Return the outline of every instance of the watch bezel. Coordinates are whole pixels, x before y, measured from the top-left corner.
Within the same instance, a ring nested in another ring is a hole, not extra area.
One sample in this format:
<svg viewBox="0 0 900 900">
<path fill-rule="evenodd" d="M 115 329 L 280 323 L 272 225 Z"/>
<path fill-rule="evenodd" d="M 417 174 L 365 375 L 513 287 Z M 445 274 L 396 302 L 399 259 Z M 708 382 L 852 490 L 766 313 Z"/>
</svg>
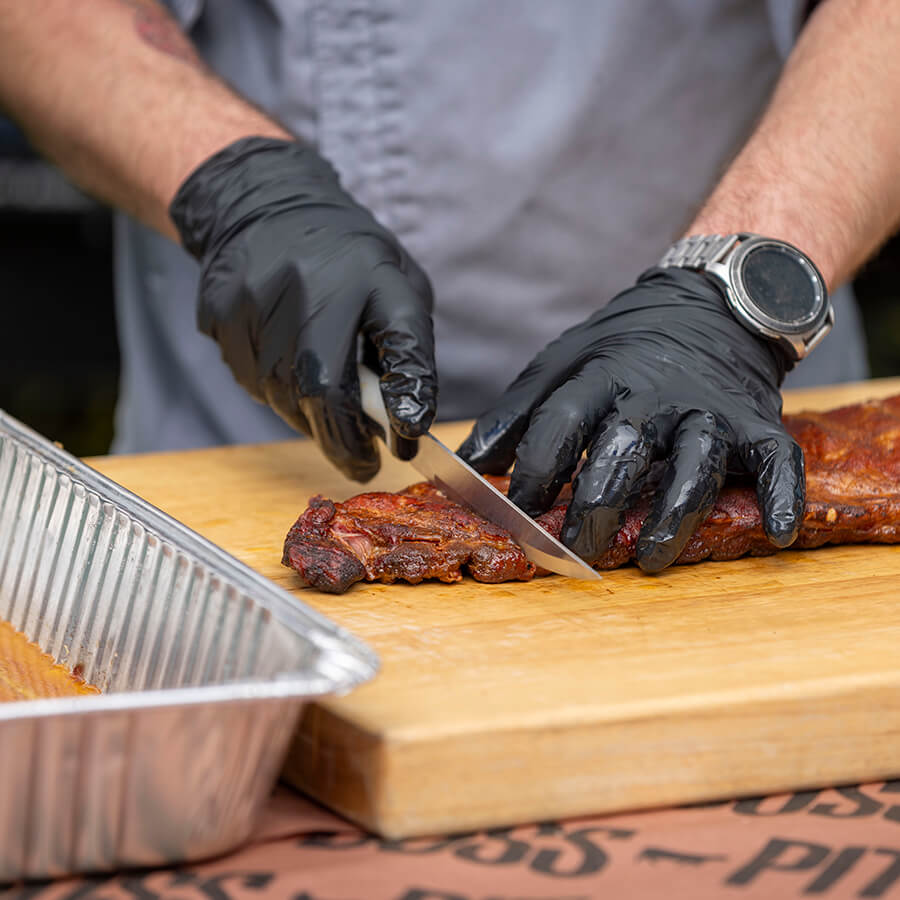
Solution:
<svg viewBox="0 0 900 900">
<path fill-rule="evenodd" d="M 682 238 L 666 251 L 658 264 L 662 267 L 679 267 L 705 272 L 721 285 L 725 301 L 734 318 L 749 331 L 778 345 L 795 361 L 803 359 L 827 336 L 834 324 L 835 316 L 824 279 L 812 260 L 797 247 L 785 241 L 749 232 L 728 234 L 697 234 Z M 790 321 L 775 318 L 759 306 L 746 288 L 743 276 L 749 254 L 767 246 L 791 253 L 806 272 L 813 288 L 813 303 L 808 315 Z"/>
<path fill-rule="evenodd" d="M 823 277 L 815 265 L 802 251 L 785 241 L 759 236 L 753 236 L 741 242 L 733 251 L 727 263 L 728 271 L 727 283 L 731 289 L 733 309 L 755 327 L 775 339 L 791 336 L 796 337 L 811 336 L 827 318 L 829 307 L 828 294 Z M 748 256 L 755 250 L 766 247 L 790 251 L 808 276 L 813 287 L 813 305 L 808 315 L 800 319 L 789 321 L 774 318 L 759 307 L 745 287 L 743 276 L 743 268 Z"/>
</svg>

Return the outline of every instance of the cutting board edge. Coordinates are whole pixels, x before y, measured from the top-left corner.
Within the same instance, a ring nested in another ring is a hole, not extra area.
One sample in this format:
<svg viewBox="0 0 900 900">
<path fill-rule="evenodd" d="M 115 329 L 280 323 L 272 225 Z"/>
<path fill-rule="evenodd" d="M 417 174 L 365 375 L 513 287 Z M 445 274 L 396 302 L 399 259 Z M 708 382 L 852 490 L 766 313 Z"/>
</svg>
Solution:
<svg viewBox="0 0 900 900">
<path fill-rule="evenodd" d="M 684 710 L 537 733 L 534 728 L 461 734 L 453 741 L 444 733 L 429 740 L 396 740 L 364 730 L 321 707 L 314 735 L 305 717 L 281 777 L 372 833 L 391 840 L 500 827 L 542 820 L 608 814 L 890 778 L 900 775 L 900 759 L 896 751 L 900 730 L 900 685 L 883 685 L 873 689 L 838 690 L 816 698 L 788 697 L 775 715 L 771 704 L 754 700 L 727 708 L 709 707 L 685 717 Z M 488 744 L 495 760 L 510 759 L 510 766 L 484 765 Z M 656 776 L 653 762 L 666 755 L 668 766 Z M 596 760 L 612 756 L 615 764 L 598 769 Z M 759 765 L 761 752 L 771 764 Z M 843 707 L 841 716 L 834 715 L 835 705 Z M 298 759 L 297 750 L 313 751 Z"/>
</svg>

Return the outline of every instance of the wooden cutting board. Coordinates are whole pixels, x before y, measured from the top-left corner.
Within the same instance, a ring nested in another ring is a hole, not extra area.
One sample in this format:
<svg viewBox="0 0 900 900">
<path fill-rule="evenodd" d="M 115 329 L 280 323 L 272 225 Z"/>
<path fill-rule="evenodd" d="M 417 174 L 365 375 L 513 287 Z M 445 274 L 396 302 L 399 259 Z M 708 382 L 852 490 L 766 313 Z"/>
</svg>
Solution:
<svg viewBox="0 0 900 900">
<path fill-rule="evenodd" d="M 292 572 L 280 566 L 283 536 L 314 492 L 342 499 L 360 490 L 333 471 L 307 441 L 96 459 L 91 464 L 181 520 L 371 643 L 384 664 L 376 680 L 347 696 L 308 706 L 284 772 L 289 781 L 371 830 L 393 837 L 449 832 L 545 819 L 877 779 L 900 775 L 900 546 L 853 546 L 781 553 L 773 557 L 677 567 L 651 578 L 630 567 L 609 573 L 591 585 L 558 577 L 493 586 L 478 583 L 357 586 L 341 597 L 299 589 Z M 785 409 L 823 408 L 900 391 L 898 379 L 792 394 Z M 372 489 L 397 489 L 417 479 L 412 468 L 388 459 Z M 468 432 L 460 423 L 435 429 L 452 446 Z"/>
</svg>

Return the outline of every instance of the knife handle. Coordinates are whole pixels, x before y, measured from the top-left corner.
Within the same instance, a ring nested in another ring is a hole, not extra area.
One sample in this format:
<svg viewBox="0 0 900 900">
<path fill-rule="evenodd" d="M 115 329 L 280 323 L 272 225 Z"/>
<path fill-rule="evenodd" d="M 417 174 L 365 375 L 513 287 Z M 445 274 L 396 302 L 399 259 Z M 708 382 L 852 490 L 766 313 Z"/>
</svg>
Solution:
<svg viewBox="0 0 900 900">
<path fill-rule="evenodd" d="M 364 364 L 358 363 L 358 376 L 362 410 L 382 431 L 381 437 L 385 442 L 389 442 L 392 431 L 380 389 L 380 380 L 377 374 Z"/>
</svg>

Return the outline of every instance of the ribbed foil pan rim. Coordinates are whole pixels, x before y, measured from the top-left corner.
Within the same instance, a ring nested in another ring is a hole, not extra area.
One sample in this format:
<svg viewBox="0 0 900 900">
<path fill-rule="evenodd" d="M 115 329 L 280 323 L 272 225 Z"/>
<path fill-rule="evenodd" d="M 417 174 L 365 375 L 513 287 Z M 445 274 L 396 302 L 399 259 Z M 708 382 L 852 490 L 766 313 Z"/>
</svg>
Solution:
<svg viewBox="0 0 900 900">
<path fill-rule="evenodd" d="M 343 694 L 373 678 L 381 664 L 375 652 L 359 638 L 176 519 L 56 445 L 0 409 L 0 428 L 19 444 L 96 495 L 102 502 L 114 504 L 143 525 L 148 534 L 180 551 L 192 555 L 240 591 L 253 596 L 284 626 L 302 634 L 326 653 L 342 656 L 348 664 L 338 672 L 312 679 L 306 673 L 285 671 L 273 677 L 241 678 L 220 684 L 144 690 L 128 690 L 96 695 L 16 701 L 0 705 L 0 722 L 40 717 L 84 715 L 206 703 L 312 698 L 328 694 Z"/>
</svg>

